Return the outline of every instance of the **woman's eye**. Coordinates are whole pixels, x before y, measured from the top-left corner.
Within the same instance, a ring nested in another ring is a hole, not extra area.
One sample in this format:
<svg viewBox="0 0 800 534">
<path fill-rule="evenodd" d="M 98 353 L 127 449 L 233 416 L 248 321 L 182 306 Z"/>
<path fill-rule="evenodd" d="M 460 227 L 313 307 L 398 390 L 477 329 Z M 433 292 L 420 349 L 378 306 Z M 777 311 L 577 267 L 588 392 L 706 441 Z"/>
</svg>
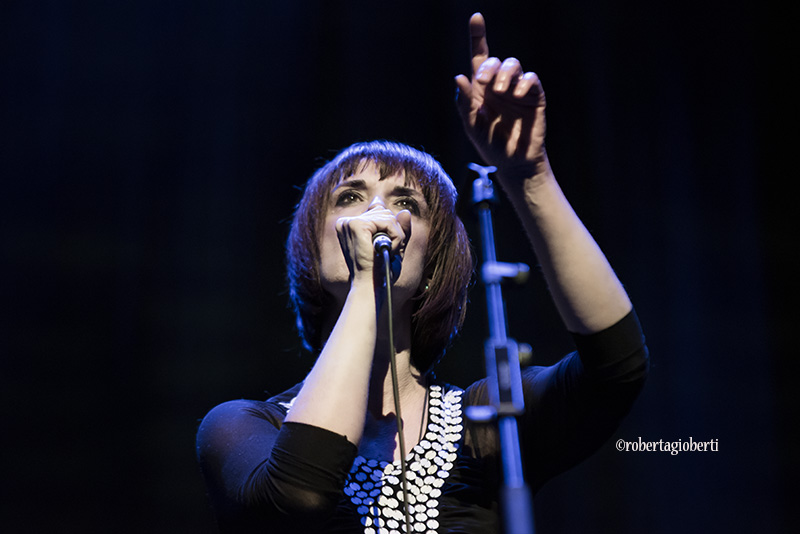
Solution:
<svg viewBox="0 0 800 534">
<path fill-rule="evenodd" d="M 351 204 L 360 200 L 360 196 L 356 192 L 350 191 L 345 191 L 338 196 L 336 202 L 336 206 L 343 206 Z"/>
<path fill-rule="evenodd" d="M 404 197 L 397 200 L 397 205 L 404 209 L 408 210 L 412 213 L 418 215 L 419 213 L 419 206 L 416 200 L 410 197 Z"/>
</svg>

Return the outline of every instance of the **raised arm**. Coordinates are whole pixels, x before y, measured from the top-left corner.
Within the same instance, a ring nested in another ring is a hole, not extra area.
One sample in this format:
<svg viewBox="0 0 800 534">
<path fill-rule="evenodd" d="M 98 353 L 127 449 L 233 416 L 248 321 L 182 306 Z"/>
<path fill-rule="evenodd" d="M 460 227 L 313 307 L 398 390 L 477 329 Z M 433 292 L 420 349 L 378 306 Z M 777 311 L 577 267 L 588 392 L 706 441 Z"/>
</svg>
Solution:
<svg viewBox="0 0 800 534">
<path fill-rule="evenodd" d="M 472 78 L 460 74 L 456 79 L 458 91 L 457 104 L 467 135 L 486 162 L 497 167 L 499 180 L 517 212 L 530 239 L 561 317 L 569 330 L 583 335 L 598 332 L 616 323 L 631 310 L 631 302 L 603 254 L 564 196 L 551 169 L 545 149 L 545 95 L 537 75 L 532 72 L 524 72 L 518 60 L 512 57 L 502 61 L 489 55 L 484 17 L 476 13 L 470 20 L 472 55 Z"/>
</svg>

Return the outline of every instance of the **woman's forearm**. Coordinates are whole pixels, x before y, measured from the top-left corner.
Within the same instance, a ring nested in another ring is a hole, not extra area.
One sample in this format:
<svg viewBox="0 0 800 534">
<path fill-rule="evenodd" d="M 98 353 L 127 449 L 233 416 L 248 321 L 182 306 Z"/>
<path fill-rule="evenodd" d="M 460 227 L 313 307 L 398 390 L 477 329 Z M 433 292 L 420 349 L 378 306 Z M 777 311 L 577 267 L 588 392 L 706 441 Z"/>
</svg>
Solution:
<svg viewBox="0 0 800 534">
<path fill-rule="evenodd" d="M 501 182 L 508 193 L 530 239 L 557 308 L 567 328 L 574 333 L 585 334 L 597 332 L 616 323 L 631 310 L 630 300 L 602 251 L 574 211 L 562 192 L 549 166 L 546 162 L 540 175 L 520 180 L 501 176 Z"/>
<path fill-rule="evenodd" d="M 373 287 L 371 283 L 353 285 L 340 315 L 314 366 L 308 375 L 285 421 L 309 424 L 346 436 L 351 443 L 359 445 L 363 432 L 376 334 L 376 307 Z"/>
</svg>

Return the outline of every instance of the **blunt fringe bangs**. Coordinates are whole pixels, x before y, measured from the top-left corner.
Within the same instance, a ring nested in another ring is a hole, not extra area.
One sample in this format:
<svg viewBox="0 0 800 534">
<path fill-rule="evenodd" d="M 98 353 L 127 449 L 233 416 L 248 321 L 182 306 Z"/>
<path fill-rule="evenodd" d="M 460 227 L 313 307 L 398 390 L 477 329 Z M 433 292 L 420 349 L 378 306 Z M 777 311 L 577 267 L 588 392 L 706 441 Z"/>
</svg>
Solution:
<svg viewBox="0 0 800 534">
<path fill-rule="evenodd" d="M 402 174 L 407 182 L 417 184 L 430 209 L 430 232 L 425 264 L 425 274 L 430 280 L 428 288 L 415 298 L 412 319 L 411 361 L 420 372 L 427 373 L 441 357 L 463 323 L 466 311 L 467 293 L 474 268 L 474 262 L 467 234 L 456 212 L 457 191 L 451 180 L 436 160 L 428 154 L 401 143 L 381 141 L 354 144 L 342 151 L 312 175 L 296 208 L 287 242 L 287 273 L 290 301 L 295 312 L 298 330 L 305 347 L 314 352 L 320 351 L 325 340 L 321 339 L 322 315 L 330 297 L 323 291 L 319 271 L 320 258 L 319 241 L 325 219 L 330 193 L 339 182 L 371 165 L 375 166 L 381 178 Z"/>
</svg>

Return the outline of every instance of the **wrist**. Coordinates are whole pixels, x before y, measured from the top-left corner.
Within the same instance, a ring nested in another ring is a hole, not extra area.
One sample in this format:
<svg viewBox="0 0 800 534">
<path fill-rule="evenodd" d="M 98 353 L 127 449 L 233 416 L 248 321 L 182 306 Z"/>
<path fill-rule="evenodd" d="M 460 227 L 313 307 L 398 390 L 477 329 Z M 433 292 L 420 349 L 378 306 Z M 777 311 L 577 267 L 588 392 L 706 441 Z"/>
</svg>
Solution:
<svg viewBox="0 0 800 534">
<path fill-rule="evenodd" d="M 349 295 L 358 297 L 373 296 L 376 290 L 373 273 L 361 272 L 353 276 L 350 284 Z"/>
<path fill-rule="evenodd" d="M 546 195 L 554 187 L 558 187 L 557 182 L 546 156 L 543 161 L 536 163 L 531 162 L 523 165 L 499 167 L 497 175 L 499 182 L 512 201 L 524 199 L 529 202 L 534 201 L 542 194 Z"/>
<path fill-rule="evenodd" d="M 542 148 L 538 153 L 521 156 L 509 156 L 502 158 L 495 164 L 498 168 L 498 174 L 509 180 L 515 180 L 522 181 L 537 176 L 551 173 L 549 161 L 546 151 Z"/>
</svg>

